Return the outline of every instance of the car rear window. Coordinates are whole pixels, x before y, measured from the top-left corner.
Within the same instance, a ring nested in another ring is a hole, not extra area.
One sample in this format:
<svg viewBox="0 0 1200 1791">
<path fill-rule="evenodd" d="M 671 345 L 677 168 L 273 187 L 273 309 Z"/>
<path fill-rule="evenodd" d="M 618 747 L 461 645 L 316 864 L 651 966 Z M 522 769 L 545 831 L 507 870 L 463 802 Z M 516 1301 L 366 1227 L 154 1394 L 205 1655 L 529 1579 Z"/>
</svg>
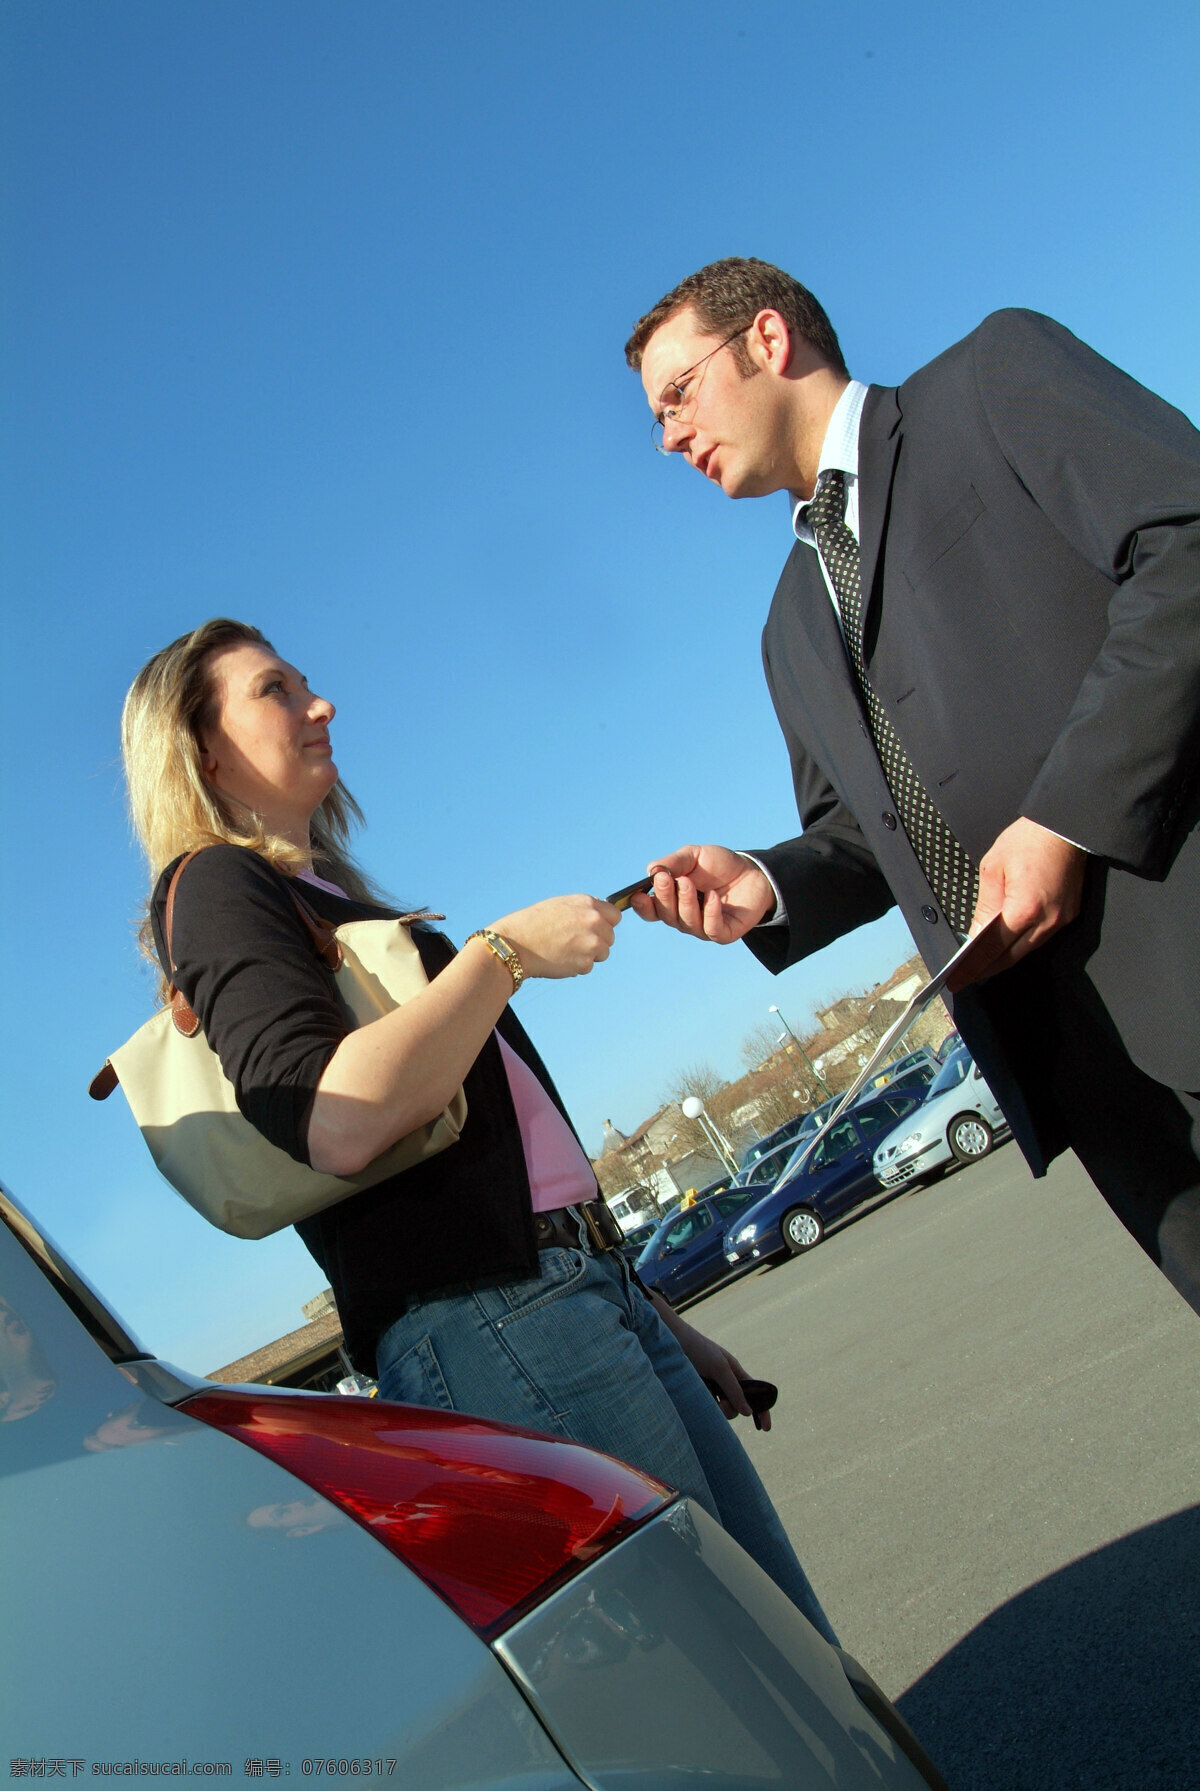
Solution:
<svg viewBox="0 0 1200 1791">
<path fill-rule="evenodd" d="M 970 1055 L 966 1050 L 960 1048 L 946 1061 L 929 1091 L 931 1096 L 956 1086 L 962 1082 L 972 1062 Z"/>
</svg>

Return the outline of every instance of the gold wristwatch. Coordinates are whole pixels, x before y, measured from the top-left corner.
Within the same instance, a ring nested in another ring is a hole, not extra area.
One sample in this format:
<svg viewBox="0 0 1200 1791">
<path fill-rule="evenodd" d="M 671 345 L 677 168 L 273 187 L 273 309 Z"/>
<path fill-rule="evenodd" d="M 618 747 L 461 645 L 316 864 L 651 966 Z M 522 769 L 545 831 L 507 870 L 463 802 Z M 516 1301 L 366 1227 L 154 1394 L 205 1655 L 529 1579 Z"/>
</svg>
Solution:
<svg viewBox="0 0 1200 1791">
<path fill-rule="evenodd" d="M 480 938 L 491 952 L 506 968 L 512 976 L 514 994 L 524 981 L 525 973 L 515 948 L 493 930 L 485 928 L 480 929 L 468 936 L 466 943 L 475 938 Z"/>
</svg>

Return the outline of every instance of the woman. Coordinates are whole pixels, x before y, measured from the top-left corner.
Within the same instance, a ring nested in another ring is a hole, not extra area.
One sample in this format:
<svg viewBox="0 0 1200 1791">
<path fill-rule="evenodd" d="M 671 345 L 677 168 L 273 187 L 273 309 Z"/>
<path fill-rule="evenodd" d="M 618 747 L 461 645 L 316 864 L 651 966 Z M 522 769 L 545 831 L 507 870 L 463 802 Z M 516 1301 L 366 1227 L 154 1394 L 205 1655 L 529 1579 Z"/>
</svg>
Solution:
<svg viewBox="0 0 1200 1791">
<path fill-rule="evenodd" d="M 413 927 L 430 986 L 408 1004 L 349 1033 L 287 890 L 288 878 L 302 881 L 305 901 L 332 923 L 389 916 L 345 849 L 356 804 L 340 784 L 327 729 L 335 711 L 251 626 L 216 619 L 167 646 L 142 669 L 125 702 L 121 735 L 132 813 L 155 879 L 146 931 L 166 976 L 163 927 L 166 888 L 181 856 L 204 845 L 177 885 L 173 921 L 174 982 L 195 1010 L 247 1117 L 271 1141 L 322 1172 L 349 1176 L 443 1109 L 461 1083 L 467 1095 L 467 1123 L 453 1147 L 327 1209 L 296 1227 L 333 1289 L 351 1360 L 391 1399 L 466 1411 L 568 1437 L 625 1459 L 684 1491 L 719 1519 L 823 1632 L 833 1638 L 771 1504 L 721 1410 L 748 1414 L 736 1360 L 631 1283 L 623 1262 L 586 1223 L 598 1186 L 546 1071 L 508 1004 L 523 977 L 581 976 L 608 956 L 619 911 L 582 894 L 538 902 L 471 936 L 457 954 L 438 933 Z M 722 1388 L 721 1409 L 702 1383 L 705 1375 Z"/>
</svg>

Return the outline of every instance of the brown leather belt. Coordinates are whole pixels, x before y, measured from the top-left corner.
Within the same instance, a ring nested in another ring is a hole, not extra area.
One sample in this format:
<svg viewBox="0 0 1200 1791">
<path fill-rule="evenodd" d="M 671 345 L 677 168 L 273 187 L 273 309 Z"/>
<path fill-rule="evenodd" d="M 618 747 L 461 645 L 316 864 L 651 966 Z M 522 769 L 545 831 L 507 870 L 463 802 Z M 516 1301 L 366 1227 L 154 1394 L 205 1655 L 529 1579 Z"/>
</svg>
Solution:
<svg viewBox="0 0 1200 1791">
<path fill-rule="evenodd" d="M 623 1235 L 617 1222 L 603 1200 L 598 1199 L 533 1214 L 538 1249 L 552 1248 L 585 1249 L 592 1253 L 603 1253 L 612 1249 L 620 1242 Z"/>
</svg>

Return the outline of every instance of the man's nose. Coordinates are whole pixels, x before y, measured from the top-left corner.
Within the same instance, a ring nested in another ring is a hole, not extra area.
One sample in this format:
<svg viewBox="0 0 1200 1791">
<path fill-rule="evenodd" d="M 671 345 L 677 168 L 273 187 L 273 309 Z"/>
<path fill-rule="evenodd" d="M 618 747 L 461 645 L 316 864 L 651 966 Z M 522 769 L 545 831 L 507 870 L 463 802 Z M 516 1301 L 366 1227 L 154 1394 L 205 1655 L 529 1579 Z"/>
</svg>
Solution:
<svg viewBox="0 0 1200 1791">
<path fill-rule="evenodd" d="M 694 433 L 691 423 L 684 418 L 664 419 L 662 427 L 663 440 L 662 445 L 665 452 L 682 452 Z"/>
</svg>

